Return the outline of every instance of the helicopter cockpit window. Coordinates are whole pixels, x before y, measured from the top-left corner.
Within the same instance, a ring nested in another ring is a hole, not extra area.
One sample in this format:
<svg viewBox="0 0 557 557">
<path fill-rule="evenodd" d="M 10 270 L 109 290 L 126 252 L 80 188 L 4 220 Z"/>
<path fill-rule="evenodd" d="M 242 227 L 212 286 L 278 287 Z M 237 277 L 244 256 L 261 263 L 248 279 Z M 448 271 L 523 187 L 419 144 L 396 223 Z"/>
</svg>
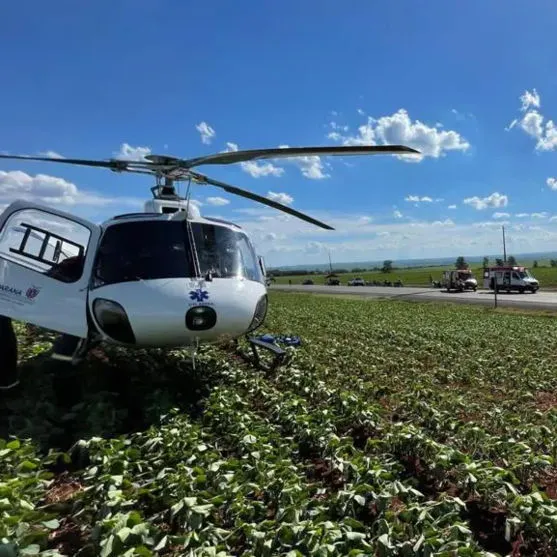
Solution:
<svg viewBox="0 0 557 557">
<path fill-rule="evenodd" d="M 195 276 L 195 272 L 185 222 L 181 221 L 172 222 L 166 221 L 138 221 L 118 224 L 108 227 L 101 239 L 94 270 L 94 287 L 130 281 L 169 278 L 181 278 Z"/>
<path fill-rule="evenodd" d="M 213 278 L 228 278 L 241 277 L 262 283 L 264 279 L 251 243 L 244 233 L 236 231 L 224 226 L 194 222 L 192 227 L 201 273 L 205 277 L 209 272 Z"/>
<path fill-rule="evenodd" d="M 91 233 L 87 227 L 75 221 L 50 212 L 36 209 L 22 209 L 14 213 L 8 218 L 0 232 L 0 258 L 16 263 L 22 266 L 65 282 L 75 282 L 82 276 L 84 261 Z"/>
</svg>

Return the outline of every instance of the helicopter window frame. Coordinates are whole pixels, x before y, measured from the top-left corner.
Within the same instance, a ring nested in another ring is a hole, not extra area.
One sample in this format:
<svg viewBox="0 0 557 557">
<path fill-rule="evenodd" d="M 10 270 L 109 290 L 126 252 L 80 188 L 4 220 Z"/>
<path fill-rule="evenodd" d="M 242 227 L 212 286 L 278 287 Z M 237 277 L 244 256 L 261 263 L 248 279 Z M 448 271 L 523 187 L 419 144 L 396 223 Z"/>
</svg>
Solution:
<svg viewBox="0 0 557 557">
<path fill-rule="evenodd" d="M 93 233 L 90 227 L 75 219 L 43 207 L 30 206 L 18 209 L 10 213 L 2 225 L 0 232 L 0 259 L 7 261 L 44 276 L 66 283 L 76 283 L 82 279 Z M 84 244 L 74 241 L 63 235 L 50 230 L 48 225 L 38 226 L 30 222 L 50 219 L 50 229 L 53 224 L 64 225 L 70 222 L 73 227 L 81 227 L 84 238 Z M 74 258 L 78 260 L 77 271 L 67 275 L 64 266 L 65 262 Z M 77 249 L 77 254 L 65 256 L 62 260 L 59 255 L 64 255 L 64 243 Z M 31 236 L 41 247 L 32 251 L 38 251 L 38 255 L 33 254 L 28 246 Z M 53 259 L 47 259 L 45 255 L 48 251 L 52 251 Z M 14 233 L 22 233 L 22 238 L 14 238 Z M 49 243 L 52 238 L 56 241 L 54 245 Z M 24 215 L 29 212 L 30 216 Z"/>
</svg>

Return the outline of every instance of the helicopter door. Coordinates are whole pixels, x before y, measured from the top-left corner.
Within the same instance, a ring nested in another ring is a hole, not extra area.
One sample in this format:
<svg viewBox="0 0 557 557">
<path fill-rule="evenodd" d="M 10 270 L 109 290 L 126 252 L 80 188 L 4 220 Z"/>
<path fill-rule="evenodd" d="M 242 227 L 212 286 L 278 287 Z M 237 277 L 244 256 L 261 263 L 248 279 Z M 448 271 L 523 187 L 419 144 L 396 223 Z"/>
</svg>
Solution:
<svg viewBox="0 0 557 557">
<path fill-rule="evenodd" d="M 93 261 L 101 230 L 99 226 L 68 213 L 25 201 L 15 201 L 0 214 L 0 314 L 52 330 L 83 338 L 87 337 L 88 325 L 86 312 L 89 280 Z"/>
</svg>

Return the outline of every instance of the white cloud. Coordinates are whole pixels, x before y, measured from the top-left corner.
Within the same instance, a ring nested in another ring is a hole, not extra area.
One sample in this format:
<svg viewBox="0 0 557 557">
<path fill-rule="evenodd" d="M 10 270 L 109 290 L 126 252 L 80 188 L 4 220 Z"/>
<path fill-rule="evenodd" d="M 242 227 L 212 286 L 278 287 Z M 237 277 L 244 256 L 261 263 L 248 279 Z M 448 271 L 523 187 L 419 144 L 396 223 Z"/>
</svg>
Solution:
<svg viewBox="0 0 557 557">
<path fill-rule="evenodd" d="M 264 176 L 272 176 L 279 177 L 284 174 L 284 169 L 276 166 L 269 162 L 262 163 L 255 161 L 246 161 L 240 162 L 240 166 L 244 172 L 248 173 L 251 177 L 258 178 Z M 239 147 L 236 143 L 227 142 L 225 152 L 234 151 L 238 151 Z"/>
<path fill-rule="evenodd" d="M 553 190 L 557 190 L 557 178 L 552 177 L 548 177 L 550 178 L 547 178 L 546 183 L 549 188 Z"/>
<path fill-rule="evenodd" d="M 320 157 L 315 155 L 307 156 L 294 157 L 283 159 L 286 163 L 294 164 L 299 167 L 303 176 L 310 179 L 322 179 L 330 177 L 330 175 L 324 172 L 324 164 Z M 284 145 L 279 145 L 279 148 L 287 148 L 290 146 L 282 144 Z"/>
<path fill-rule="evenodd" d="M 510 214 L 506 212 L 495 212 L 494 214 L 493 212 L 492 218 L 496 219 L 509 218 L 510 216 Z"/>
<path fill-rule="evenodd" d="M 435 126 L 430 126 L 418 120 L 412 121 L 406 109 L 399 109 L 395 114 L 378 118 L 368 117 L 366 122 L 358 127 L 356 134 L 345 135 L 335 129 L 328 134 L 328 138 L 346 145 L 404 144 L 420 151 L 422 155 L 402 155 L 398 157 L 409 162 L 420 162 L 425 157 L 438 158 L 445 155 L 446 151 L 467 151 L 471 144 L 457 132 L 452 130 L 441 130 Z"/>
<path fill-rule="evenodd" d="M 105 207 L 111 205 L 127 205 L 143 207 L 143 199 L 122 197 L 108 197 L 98 193 L 78 189 L 75 184 L 62 178 L 44 174 L 38 174 L 33 176 L 21 171 L 0 172 L 0 204 L 6 205 L 17 199 L 29 201 L 56 207 L 61 206 L 92 206 Z"/>
<path fill-rule="evenodd" d="M 485 222 L 476 222 L 472 224 L 473 227 L 480 228 L 500 228 L 501 226 L 508 225 L 510 221 L 487 221 Z"/>
<path fill-rule="evenodd" d="M 297 157 L 282 158 L 280 159 L 283 164 L 289 164 L 297 166 L 300 170 L 303 176 L 310 179 L 322 179 L 330 177 L 324 170 L 325 163 L 322 162 L 319 156 L 301 156 Z M 245 161 L 240 163 L 242 169 L 253 177 L 258 178 L 264 176 L 272 176 L 279 177 L 283 175 L 285 171 L 283 167 L 278 166 L 270 162 Z M 237 151 L 239 148 L 237 144 L 232 142 L 227 142 L 225 151 Z M 279 145 L 278 148 L 287 148 L 289 145 Z M 270 160 L 278 161 L 279 158 Z"/>
<path fill-rule="evenodd" d="M 533 218 L 540 219 L 544 219 L 548 217 L 550 215 L 546 212 L 534 212 L 536 213 L 532 213 L 531 216 Z"/>
<path fill-rule="evenodd" d="M 520 96 L 521 106 L 520 110 L 525 114 L 519 119 L 514 119 L 506 129 L 507 131 L 513 128 L 517 125 L 528 135 L 536 140 L 536 144 L 535 149 L 539 151 L 551 151 L 557 149 L 557 128 L 552 120 L 548 120 L 544 123 L 545 118 L 538 110 L 541 105 L 540 96 L 534 88 L 532 92 L 527 90 Z"/>
<path fill-rule="evenodd" d="M 451 205 L 450 206 L 449 204 L 448 209 L 451 209 L 452 210 L 457 208 L 457 205 L 453 204 Z"/>
<path fill-rule="evenodd" d="M 38 152 L 39 156 L 47 157 L 57 159 L 61 159 L 65 158 L 60 154 L 55 151 L 50 150 L 42 152 Z"/>
<path fill-rule="evenodd" d="M 151 154 L 151 149 L 147 147 L 133 147 L 127 143 L 123 143 L 120 148 L 120 151 L 114 152 L 115 158 L 131 161 L 145 161 L 145 156 Z"/>
<path fill-rule="evenodd" d="M 243 217 L 235 220 L 251 235 L 259 252 L 275 265 L 310 265 L 328 262 L 325 250 L 319 250 L 319 245 L 326 245 L 334 254 L 335 265 L 347 262 L 392 260 L 411 258 L 455 257 L 461 253 L 468 256 L 500 252 L 500 226 L 506 224 L 508 245 L 514 253 L 551 250 L 557 242 L 557 221 L 528 219 L 518 229 L 503 219 L 488 221 L 455 223 L 452 219 L 441 219 L 433 221 L 415 221 L 409 224 L 404 220 L 382 221 L 360 224 L 363 214 L 332 214 L 317 210 L 306 210 L 309 214 L 333 226 L 335 231 L 322 230 L 288 215 L 284 217 L 271 209 L 263 208 L 242 212 Z M 443 233 L 450 230 L 450 234 Z"/>
<path fill-rule="evenodd" d="M 269 190 L 268 195 L 269 199 L 276 201 L 282 204 L 288 205 L 292 203 L 294 201 L 293 197 L 285 193 L 277 193 L 270 191 Z"/>
<path fill-rule="evenodd" d="M 432 198 L 428 196 L 422 196 L 422 197 L 414 195 L 409 195 L 404 199 L 406 200 L 404 201 L 417 203 L 422 202 L 429 202 L 427 203 L 434 202 Z"/>
<path fill-rule="evenodd" d="M 215 130 L 209 125 L 204 121 L 203 121 L 196 125 L 196 130 L 200 132 L 201 138 L 202 143 L 206 144 L 210 144 L 213 138 L 216 134 Z"/>
<path fill-rule="evenodd" d="M 395 210 L 393 213 L 394 218 L 401 219 L 399 218 L 403 218 L 403 214 L 398 210 Z"/>
<path fill-rule="evenodd" d="M 455 224 L 451 219 L 447 218 L 445 220 L 441 221 L 435 221 L 430 224 L 433 226 L 454 226 Z"/>
<path fill-rule="evenodd" d="M 521 111 L 526 111 L 532 106 L 535 108 L 540 108 L 540 98 L 535 88 L 532 92 L 526 91 L 520 98 L 522 104 Z"/>
<path fill-rule="evenodd" d="M 463 203 L 471 206 L 478 210 L 483 210 L 487 208 L 495 208 L 506 207 L 508 203 L 508 196 L 495 192 L 490 195 L 486 197 L 482 198 L 476 196 L 464 199 Z"/>
<path fill-rule="evenodd" d="M 222 197 L 208 197 L 207 196 L 206 201 L 209 205 L 216 206 L 223 206 L 228 204 L 231 202 L 227 199 Z"/>
</svg>

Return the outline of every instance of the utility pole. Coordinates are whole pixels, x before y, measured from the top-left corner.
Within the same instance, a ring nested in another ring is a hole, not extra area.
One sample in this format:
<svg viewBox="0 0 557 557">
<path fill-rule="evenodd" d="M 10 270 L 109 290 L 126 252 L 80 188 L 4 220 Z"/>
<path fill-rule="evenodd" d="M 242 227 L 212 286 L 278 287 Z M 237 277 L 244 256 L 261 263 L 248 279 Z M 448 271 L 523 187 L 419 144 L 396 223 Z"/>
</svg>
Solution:
<svg viewBox="0 0 557 557">
<path fill-rule="evenodd" d="M 505 229 L 503 225 L 502 227 L 503 245 L 504 264 L 506 265 L 507 261 L 506 250 L 505 233 Z"/>
</svg>

